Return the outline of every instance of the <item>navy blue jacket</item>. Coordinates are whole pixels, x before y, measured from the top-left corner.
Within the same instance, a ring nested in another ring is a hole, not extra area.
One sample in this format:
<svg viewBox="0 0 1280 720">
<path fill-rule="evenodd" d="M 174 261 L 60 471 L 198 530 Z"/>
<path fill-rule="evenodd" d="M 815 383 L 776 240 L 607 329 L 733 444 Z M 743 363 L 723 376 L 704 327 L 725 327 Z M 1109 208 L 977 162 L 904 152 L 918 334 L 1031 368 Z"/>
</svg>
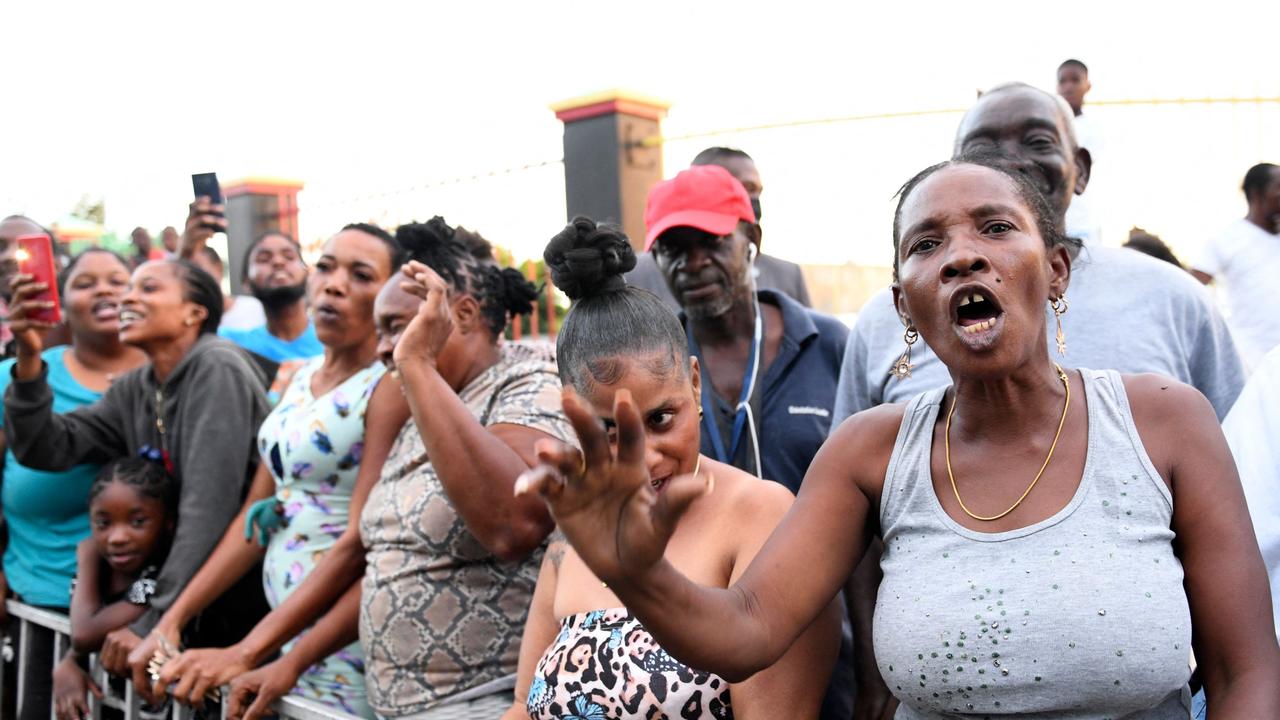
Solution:
<svg viewBox="0 0 1280 720">
<path fill-rule="evenodd" d="M 783 316 L 784 332 L 776 357 L 758 381 L 751 402 L 756 432 L 745 429 L 731 464 L 753 474 L 756 470 L 753 443 L 758 439 L 764 478 L 777 481 L 796 493 L 812 459 L 830 432 L 836 389 L 849 331 L 847 327 L 834 317 L 808 309 L 786 295 L 772 290 L 758 290 L 759 301 L 776 306 Z M 710 396 L 726 452 L 730 446 L 737 399 L 727 400 L 716 393 L 704 372 L 703 393 Z M 715 458 L 716 453 L 708 431 L 708 423 L 703 423 L 701 449 L 704 455 Z"/>
</svg>

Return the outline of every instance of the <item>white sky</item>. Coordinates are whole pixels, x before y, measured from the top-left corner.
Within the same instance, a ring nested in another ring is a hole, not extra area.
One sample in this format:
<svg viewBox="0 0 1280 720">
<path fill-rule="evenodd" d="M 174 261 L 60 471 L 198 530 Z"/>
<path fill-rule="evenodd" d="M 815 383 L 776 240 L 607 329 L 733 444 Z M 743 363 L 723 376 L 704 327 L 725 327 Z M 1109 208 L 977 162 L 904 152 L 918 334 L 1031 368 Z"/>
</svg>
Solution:
<svg viewBox="0 0 1280 720">
<path fill-rule="evenodd" d="M 565 221 L 562 165 L 477 182 L 377 197 L 421 184 L 561 157 L 561 126 L 546 106 L 556 100 L 618 85 L 667 99 L 674 104 L 663 130 L 672 135 L 779 121 L 968 106 L 979 88 L 1017 79 L 1051 89 L 1057 63 L 1074 55 L 1090 64 L 1095 100 L 1151 97 L 1280 96 L 1277 56 L 1280 3 L 1234 0 L 1195 4 L 1193 13 L 1169 2 L 961 3 L 648 2 L 390 3 L 241 2 L 41 2 L 1 4 L 0 214 L 21 212 L 54 223 L 85 193 L 106 198 L 108 226 L 123 235 L 138 223 L 153 229 L 182 224 L 193 172 L 216 170 L 224 182 L 248 175 L 292 177 L 307 183 L 301 198 L 303 239 L 321 238 L 351 220 L 398 222 L 437 214 L 477 230 L 523 257 L 534 256 Z M 667 144 L 666 173 L 675 174 L 705 144 L 735 144 L 754 154 L 763 176 L 767 250 L 803 262 L 888 264 L 891 194 L 914 172 L 949 155 L 957 115 L 763 131 Z M 1206 236 L 1245 210 L 1238 186 L 1248 165 L 1264 160 L 1280 162 L 1280 104 L 1227 107 L 1098 108 L 1093 114 L 1105 128 L 1108 148 L 1094 168 L 1108 242 L 1118 242 L 1132 223 L 1161 234 L 1183 255 L 1194 255 Z"/>
</svg>

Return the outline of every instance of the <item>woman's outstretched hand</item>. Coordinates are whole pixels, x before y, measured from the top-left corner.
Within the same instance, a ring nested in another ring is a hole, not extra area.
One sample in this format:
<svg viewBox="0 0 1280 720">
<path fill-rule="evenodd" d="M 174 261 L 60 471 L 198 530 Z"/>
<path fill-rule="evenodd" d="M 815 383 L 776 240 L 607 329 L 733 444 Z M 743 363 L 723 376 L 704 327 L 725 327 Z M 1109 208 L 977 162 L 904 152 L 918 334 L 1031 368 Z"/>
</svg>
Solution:
<svg viewBox="0 0 1280 720">
<path fill-rule="evenodd" d="M 558 526 L 590 569 L 605 582 L 620 587 L 629 581 L 637 582 L 660 561 L 680 518 L 694 500 L 711 491 L 714 483 L 709 471 L 672 478 L 659 493 L 653 488 L 645 461 L 645 435 L 642 419 L 629 391 L 623 389 L 615 394 L 613 415 L 617 430 L 617 454 L 611 450 L 608 435 L 589 407 L 570 388 L 563 391 L 563 408 L 578 437 L 582 451 L 557 441 L 543 440 L 536 445 L 540 463 L 517 479 L 516 494 L 537 493 L 543 497 Z"/>
</svg>

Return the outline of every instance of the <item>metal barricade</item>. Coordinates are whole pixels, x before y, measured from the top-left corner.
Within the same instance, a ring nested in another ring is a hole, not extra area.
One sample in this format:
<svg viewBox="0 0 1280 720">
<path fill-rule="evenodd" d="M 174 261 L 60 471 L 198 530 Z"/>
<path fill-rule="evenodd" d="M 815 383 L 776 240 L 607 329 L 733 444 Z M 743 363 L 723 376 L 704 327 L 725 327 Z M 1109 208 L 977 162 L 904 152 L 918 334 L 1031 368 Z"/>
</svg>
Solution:
<svg viewBox="0 0 1280 720">
<path fill-rule="evenodd" d="M 20 715 L 30 680 L 42 673 L 50 675 L 70 647 L 70 624 L 68 616 L 9 600 L 6 604 L 9 616 L 17 619 L 19 623 L 17 657 L 12 659 L 0 655 L 0 676 L 6 671 L 8 665 L 16 660 L 17 665 L 16 700 L 15 707 Z M 141 699 L 130 682 L 125 679 L 123 695 L 113 690 L 107 674 L 100 666 L 95 655 L 90 660 L 94 680 L 105 694 L 101 700 L 90 695 L 89 699 L 93 720 L 101 720 L 103 708 L 113 708 L 119 711 L 125 720 L 192 720 L 192 711 L 188 707 L 174 702 L 163 715 L 143 712 Z M 354 716 L 340 712 L 315 701 L 289 696 L 275 702 L 274 710 L 280 717 L 289 720 L 359 720 Z M 37 626 L 53 631 L 53 665 L 49 667 L 34 667 L 30 659 L 34 643 L 32 628 Z M 50 720 L 56 720 L 52 705 L 49 710 Z M 0 708 L 4 698 L 0 694 Z M 225 718 L 225 705 L 222 712 Z"/>
</svg>

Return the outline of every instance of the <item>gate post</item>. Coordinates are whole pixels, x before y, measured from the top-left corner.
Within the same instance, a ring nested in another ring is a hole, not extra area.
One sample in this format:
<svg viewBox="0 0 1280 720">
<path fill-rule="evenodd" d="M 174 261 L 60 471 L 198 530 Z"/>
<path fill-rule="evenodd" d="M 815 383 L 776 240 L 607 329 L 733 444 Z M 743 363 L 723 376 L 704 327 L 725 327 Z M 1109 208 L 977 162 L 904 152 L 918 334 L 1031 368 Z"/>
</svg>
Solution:
<svg viewBox="0 0 1280 720">
<path fill-rule="evenodd" d="M 627 91 L 615 89 L 554 103 L 550 107 L 564 124 L 564 158 L 567 214 L 570 219 L 577 215 L 586 215 L 597 221 L 619 224 L 639 252 L 646 232 L 643 216 L 648 191 L 663 175 L 661 142 L 652 142 L 661 138 L 661 121 L 670 105 L 665 102 Z"/>
</svg>

